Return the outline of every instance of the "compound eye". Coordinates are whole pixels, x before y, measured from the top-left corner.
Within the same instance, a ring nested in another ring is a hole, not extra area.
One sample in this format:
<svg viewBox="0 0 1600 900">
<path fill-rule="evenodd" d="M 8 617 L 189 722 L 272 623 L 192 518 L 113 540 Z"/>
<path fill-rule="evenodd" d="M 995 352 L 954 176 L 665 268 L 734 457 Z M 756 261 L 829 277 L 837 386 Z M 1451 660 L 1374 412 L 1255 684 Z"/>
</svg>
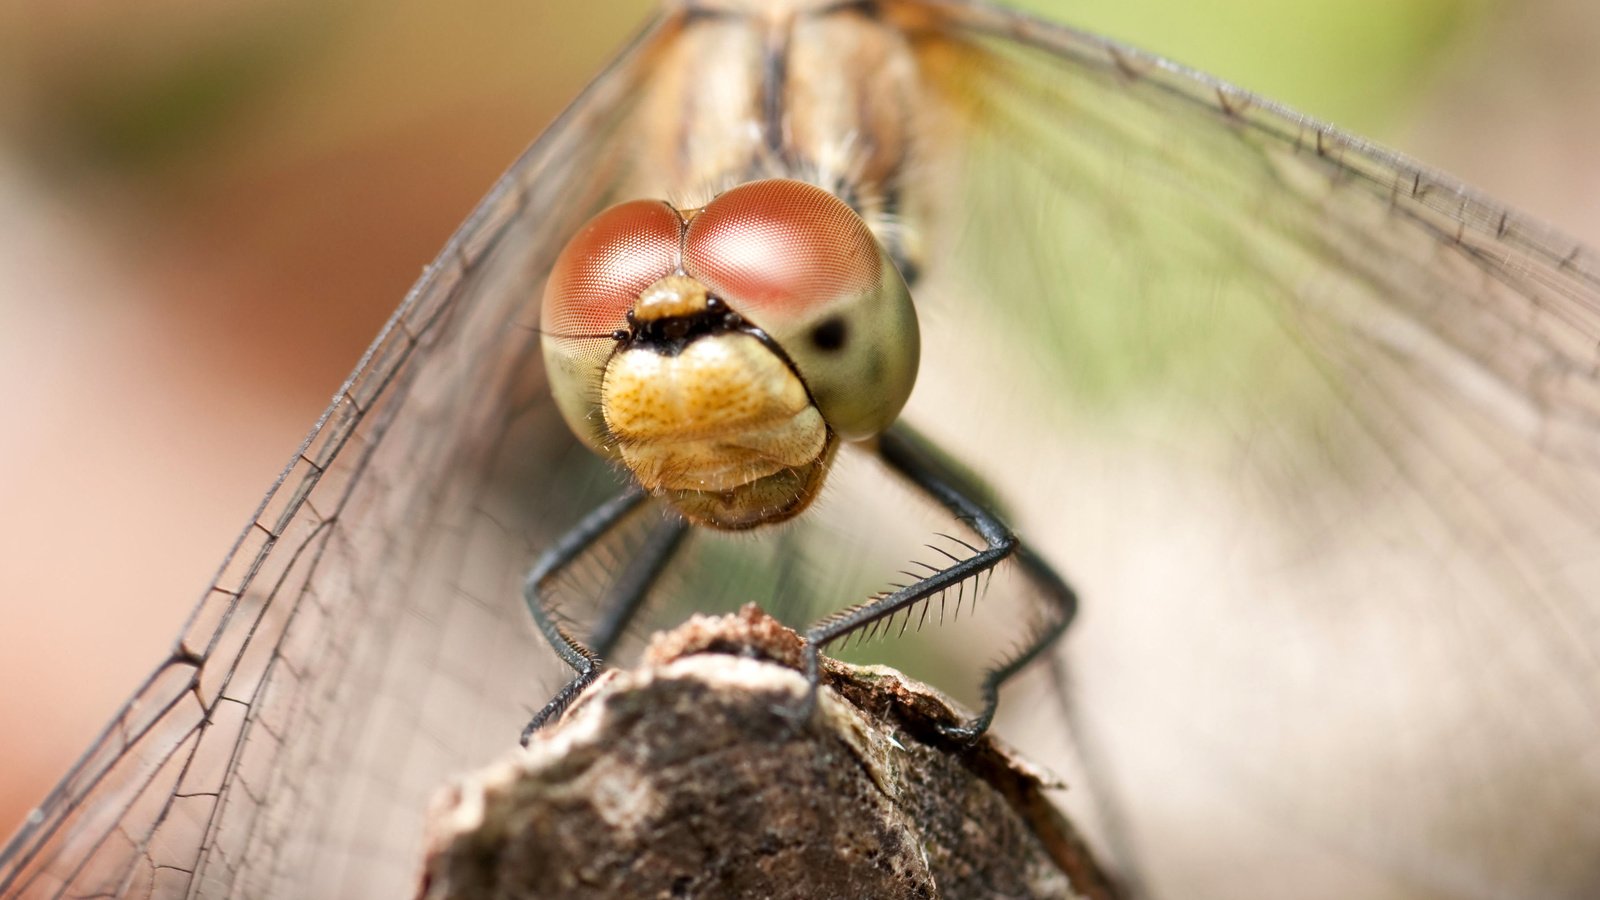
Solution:
<svg viewBox="0 0 1600 900">
<path fill-rule="evenodd" d="M 595 216 L 569 241 L 553 267 L 543 298 L 541 328 L 545 334 L 561 341 L 576 340 L 592 346 L 594 352 L 609 353 L 610 343 L 596 340 L 626 326 L 626 315 L 645 288 L 677 268 L 681 246 L 682 220 L 669 205 L 656 201 L 633 201 L 612 207 Z"/>
<path fill-rule="evenodd" d="M 876 291 L 880 280 L 880 256 L 876 240 L 861 218 L 845 203 L 821 188 L 792 180 L 769 180 L 744 184 L 718 196 L 690 221 L 685 241 L 684 263 L 686 271 L 762 326 L 778 317 L 813 317 L 822 305 Z"/>
<path fill-rule="evenodd" d="M 679 213 L 660 201 L 633 201 L 606 209 L 593 218 L 570 240 L 557 259 L 546 284 L 541 313 L 542 344 L 551 391 L 566 421 L 581 440 L 599 452 L 608 452 L 599 405 L 605 363 L 615 345 L 615 332 L 627 326 L 626 315 L 647 287 L 678 268 L 683 226 Z"/>
<path fill-rule="evenodd" d="M 683 247 L 683 269 L 784 349 L 830 427 L 847 440 L 867 438 L 891 424 L 908 397 L 917 367 L 920 346 L 915 316 L 905 284 L 864 221 L 848 204 L 821 188 L 801 182 L 781 179 L 747 183 L 717 196 L 689 220 Z"/>
</svg>

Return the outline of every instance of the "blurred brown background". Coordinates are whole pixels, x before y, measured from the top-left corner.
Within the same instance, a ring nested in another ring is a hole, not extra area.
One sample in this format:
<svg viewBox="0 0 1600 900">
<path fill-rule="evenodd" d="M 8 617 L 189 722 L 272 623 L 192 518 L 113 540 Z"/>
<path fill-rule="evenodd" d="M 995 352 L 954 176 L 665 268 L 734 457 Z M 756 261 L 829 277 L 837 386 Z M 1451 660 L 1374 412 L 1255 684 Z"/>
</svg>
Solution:
<svg viewBox="0 0 1600 900">
<path fill-rule="evenodd" d="M 260 496 L 405 290 L 486 187 L 641 21 L 648 3 L 377 0 L 156 0 L 142 4 L 17 0 L 0 7 L 0 465 L 0 836 L 9 830 L 61 774 L 164 651 Z M 1282 0 L 1268 8 L 1243 0 L 1197 5 L 1165 0 L 1033 0 L 1057 17 L 1158 50 L 1405 150 L 1594 242 L 1600 235 L 1600 122 L 1600 11 L 1584 0 L 1532 0 L 1495 6 L 1484 0 Z"/>
</svg>

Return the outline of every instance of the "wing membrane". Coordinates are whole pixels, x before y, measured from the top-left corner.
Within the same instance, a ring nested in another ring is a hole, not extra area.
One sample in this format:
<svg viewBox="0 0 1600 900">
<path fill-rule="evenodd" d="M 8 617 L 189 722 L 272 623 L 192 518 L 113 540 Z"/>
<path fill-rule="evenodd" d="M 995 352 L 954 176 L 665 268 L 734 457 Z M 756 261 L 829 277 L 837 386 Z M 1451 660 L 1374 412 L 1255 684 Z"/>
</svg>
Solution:
<svg viewBox="0 0 1600 900">
<path fill-rule="evenodd" d="M 1578 896 L 1600 887 L 1592 849 L 1600 840 L 1600 658 L 1600 381 L 1600 278 L 1591 252 L 1417 165 L 1228 86 L 1125 47 L 974 3 L 907 10 L 948 142 L 926 163 L 956 194 L 929 243 L 927 358 L 959 361 L 914 396 L 909 415 L 992 475 L 1025 530 L 1081 588 L 1084 629 L 1072 638 L 1080 729 L 1154 891 L 1179 895 Z"/>
<path fill-rule="evenodd" d="M 610 476 L 550 424 L 534 326 L 543 271 L 574 228 L 608 201 L 606 172 L 628 166 L 628 148 L 608 138 L 631 116 L 633 92 L 665 30 L 657 26 L 638 41 L 498 183 L 412 290 L 257 511 L 171 653 L 0 856 L 0 892 L 10 896 L 392 896 L 410 892 L 426 798 L 463 759 L 486 759 L 510 741 L 526 714 L 516 703 L 539 682 L 539 656 L 517 641 L 526 629 L 505 626 L 517 591 L 495 577 L 523 565 L 540 530 L 558 527 L 570 493 L 605 490 Z M 497 526 L 495 505 L 507 479 L 525 481 L 533 465 L 542 465 L 543 489 L 518 486 L 544 518 L 518 512 Z"/>
<path fill-rule="evenodd" d="M 1104 41 L 977 4 L 885 2 L 881 13 L 904 23 L 926 72 L 930 129 L 918 158 L 928 264 L 918 288 L 927 362 L 907 415 L 992 482 L 1024 533 L 1081 587 L 1084 627 L 1072 638 L 1079 734 L 1156 893 L 1392 896 L 1585 894 L 1600 886 L 1597 670 L 1600 582 L 1596 425 L 1600 288 L 1590 253 L 1408 162 L 1204 77 Z M 546 266 L 575 227 L 625 184 L 628 198 L 672 193 L 629 155 L 641 74 L 672 34 L 658 24 L 503 179 L 412 292 L 258 512 L 174 651 L 0 858 L 0 891 L 32 896 L 389 896 L 410 891 L 425 798 L 454 769 L 490 758 L 511 743 L 552 672 L 520 605 L 517 582 L 538 550 L 616 487 L 616 476 L 569 437 L 547 396 L 532 325 Z M 760 543 L 697 536 L 663 582 L 667 618 L 716 598 L 811 606 L 860 599 L 947 522 L 915 522 L 872 463 L 844 454 L 829 493 L 805 520 Z M 573 617 L 628 551 L 625 534 L 571 581 Z"/>
</svg>

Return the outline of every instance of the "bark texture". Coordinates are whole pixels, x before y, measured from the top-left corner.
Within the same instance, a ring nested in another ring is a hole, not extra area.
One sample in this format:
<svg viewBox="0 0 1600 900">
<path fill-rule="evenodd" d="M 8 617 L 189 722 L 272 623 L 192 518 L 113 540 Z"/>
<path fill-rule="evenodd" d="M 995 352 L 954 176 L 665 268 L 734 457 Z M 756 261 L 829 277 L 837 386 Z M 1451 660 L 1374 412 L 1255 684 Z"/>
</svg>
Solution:
<svg viewBox="0 0 1600 900">
<path fill-rule="evenodd" d="M 964 748 L 941 738 L 936 725 L 957 720 L 947 700 L 890 669 L 828 663 L 815 716 L 800 722 L 791 714 L 804 692 L 798 637 L 751 605 L 734 617 L 699 617 L 655 639 L 638 669 L 608 673 L 526 750 L 447 789 L 433 811 L 420 896 L 423 900 L 513 898 L 979 898 L 1112 897 L 1114 891 L 1070 826 L 1042 793 L 1047 781 L 990 738 Z"/>
</svg>

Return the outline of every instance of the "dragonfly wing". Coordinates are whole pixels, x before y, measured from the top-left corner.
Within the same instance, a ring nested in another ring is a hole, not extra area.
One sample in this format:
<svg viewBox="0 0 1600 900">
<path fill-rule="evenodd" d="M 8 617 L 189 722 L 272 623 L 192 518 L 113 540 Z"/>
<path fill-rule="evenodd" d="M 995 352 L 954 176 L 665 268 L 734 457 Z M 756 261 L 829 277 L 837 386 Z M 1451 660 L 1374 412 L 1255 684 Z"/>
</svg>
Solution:
<svg viewBox="0 0 1600 900">
<path fill-rule="evenodd" d="M 1080 589 L 1085 607 L 1070 644 L 1079 736 L 1154 893 L 1188 896 L 1578 896 L 1600 891 L 1600 502 L 1600 268 L 1592 252 L 1404 159 L 1211 79 L 1125 47 L 972 2 L 898 6 L 928 77 L 931 142 L 922 161 L 945 206 L 930 217 L 926 276 L 920 288 L 927 365 L 907 417 L 986 473 L 1015 508 L 1017 524 Z"/>
<path fill-rule="evenodd" d="M 511 746 L 549 674 L 538 666 L 550 658 L 522 617 L 516 577 L 537 548 L 618 485 L 613 474 L 572 440 L 550 404 L 538 351 L 537 316 L 544 272 L 576 226 L 605 205 L 630 164 L 627 143 L 608 139 L 632 117 L 639 82 L 670 26 L 649 29 L 502 178 L 417 283 L 264 501 L 167 658 L 0 855 L 0 893 L 9 896 L 399 896 L 413 891 L 426 800 L 451 771 Z"/>
</svg>

